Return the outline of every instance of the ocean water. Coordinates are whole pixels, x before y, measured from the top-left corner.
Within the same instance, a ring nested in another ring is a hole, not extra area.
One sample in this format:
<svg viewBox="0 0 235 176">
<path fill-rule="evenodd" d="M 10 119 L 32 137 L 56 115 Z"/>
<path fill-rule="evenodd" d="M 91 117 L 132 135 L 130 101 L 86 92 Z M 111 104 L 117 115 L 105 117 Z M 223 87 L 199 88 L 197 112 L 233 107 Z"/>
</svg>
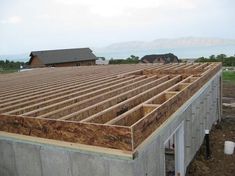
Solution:
<svg viewBox="0 0 235 176">
<path fill-rule="evenodd" d="M 155 54 L 173 53 L 174 54 L 180 58 L 198 58 L 203 56 L 204 57 L 208 57 L 212 55 L 225 54 L 228 56 L 234 56 L 235 54 L 235 45 L 228 45 L 226 46 L 215 46 L 201 47 L 197 47 L 177 48 L 161 48 L 151 49 L 137 50 L 133 49 L 118 51 L 117 50 L 103 51 L 101 52 L 93 50 L 96 56 L 104 57 L 107 59 L 113 58 L 114 59 L 124 59 L 132 55 L 143 57 L 144 55 Z"/>
</svg>

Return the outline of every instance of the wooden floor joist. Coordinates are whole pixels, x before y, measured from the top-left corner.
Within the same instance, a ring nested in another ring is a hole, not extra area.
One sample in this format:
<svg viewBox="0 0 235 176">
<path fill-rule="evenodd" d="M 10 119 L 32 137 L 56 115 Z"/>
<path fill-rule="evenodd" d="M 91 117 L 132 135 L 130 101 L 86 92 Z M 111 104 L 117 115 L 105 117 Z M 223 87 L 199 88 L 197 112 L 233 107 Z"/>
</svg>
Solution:
<svg viewBox="0 0 235 176">
<path fill-rule="evenodd" d="M 94 92 L 80 96 L 83 97 L 81 100 L 76 102 L 71 105 L 65 106 L 64 105 L 60 108 L 55 108 L 58 110 L 54 111 L 50 111 L 49 113 L 49 109 L 46 109 L 45 114 L 39 116 L 42 118 L 47 118 L 51 116 L 54 116 L 55 118 L 59 118 L 67 115 L 82 109 L 83 108 L 93 105 L 101 101 L 115 96 L 125 91 L 127 91 L 135 87 L 139 87 L 139 86 L 144 84 L 151 80 L 155 79 L 156 76 L 145 79 L 137 80 L 138 79 L 142 78 L 142 76 L 139 77 L 129 81 L 129 84 L 124 85 L 123 83 L 118 85 L 111 86 Z M 65 101 L 60 103 L 65 103 Z M 66 102 L 68 101 L 70 100 L 66 100 Z M 59 107 L 61 104 L 59 105 L 58 103 Z"/>
<path fill-rule="evenodd" d="M 102 86 L 103 88 L 100 87 L 96 90 L 91 91 L 85 94 L 80 95 L 83 92 L 78 90 L 74 92 L 74 90 L 71 92 L 64 91 L 57 93 L 44 97 L 38 98 L 40 99 L 35 99 L 31 101 L 23 102 L 10 107 L 12 109 L 16 109 L 14 110 L 7 113 L 10 114 L 17 115 L 26 113 L 35 110 L 40 111 L 40 108 L 47 107 L 50 105 L 54 105 L 59 102 L 61 102 L 61 104 L 66 101 L 66 104 L 73 104 L 82 100 L 96 95 L 102 93 L 115 89 L 116 87 L 118 88 L 129 83 L 136 82 L 134 81 L 142 80 L 142 79 L 147 76 L 141 76 L 131 79 L 127 78 L 127 80 L 123 80 L 123 82 L 118 83 L 111 82 L 114 83 L 107 87 L 103 85 Z M 9 106 L 7 110 L 7 108 L 3 109 L 6 111 L 4 112 L 9 111 Z M 62 107 L 54 107 L 57 108 L 57 109 Z M 21 109 L 17 109 L 17 108 L 21 107 Z"/>
<path fill-rule="evenodd" d="M 122 65 L 94 66 L 55 68 L 45 68 L 37 69 L 26 72 L 17 73 L 6 75 L 0 75 L 0 131 L 20 134 L 83 144 L 118 149 L 125 151 L 133 151 L 166 120 L 204 85 L 211 78 L 221 69 L 221 63 L 199 63 L 189 64 L 182 63 L 178 64 L 144 64 Z"/>
<path fill-rule="evenodd" d="M 61 94 L 63 95 L 71 93 L 76 93 L 80 91 L 81 92 L 85 93 L 90 91 L 94 91 L 104 86 L 108 86 L 117 83 L 122 82 L 131 78 L 112 78 L 114 79 L 104 80 L 100 80 L 100 82 L 91 84 L 89 85 L 85 85 L 69 86 L 52 90 L 51 89 L 47 91 L 43 92 L 39 92 L 38 94 L 34 93 L 30 95 L 27 94 L 26 96 L 20 96 L 16 98 L 9 98 L 11 99 L 4 102 L 0 102 L 2 103 L 1 107 L 9 107 L 9 105 L 12 105 L 27 101 L 34 100 L 41 97 L 47 97 L 49 99 L 56 97 L 58 97 L 57 92 L 60 96 Z M 95 85 L 99 85 L 99 87 L 94 87 Z M 45 98 L 43 99 L 46 100 Z"/>
</svg>

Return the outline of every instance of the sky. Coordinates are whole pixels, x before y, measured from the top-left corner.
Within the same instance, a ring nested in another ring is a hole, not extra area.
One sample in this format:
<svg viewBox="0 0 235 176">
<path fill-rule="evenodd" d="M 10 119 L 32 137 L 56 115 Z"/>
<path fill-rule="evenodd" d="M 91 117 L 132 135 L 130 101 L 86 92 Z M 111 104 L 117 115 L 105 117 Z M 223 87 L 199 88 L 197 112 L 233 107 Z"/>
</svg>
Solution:
<svg viewBox="0 0 235 176">
<path fill-rule="evenodd" d="M 128 41 L 149 41 L 161 38 L 175 38 L 192 36 L 195 37 L 207 37 L 231 39 L 235 39 L 235 0 L 0 0 L 0 54 L 18 54 L 36 50 L 66 48 L 89 47 L 103 47 L 114 43 Z"/>
</svg>

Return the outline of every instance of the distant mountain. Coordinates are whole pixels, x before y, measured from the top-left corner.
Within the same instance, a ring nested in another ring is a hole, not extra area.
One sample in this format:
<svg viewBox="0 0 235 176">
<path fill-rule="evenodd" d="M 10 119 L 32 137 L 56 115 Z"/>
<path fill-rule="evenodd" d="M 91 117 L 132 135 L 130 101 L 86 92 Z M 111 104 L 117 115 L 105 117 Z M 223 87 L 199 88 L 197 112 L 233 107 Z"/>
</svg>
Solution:
<svg viewBox="0 0 235 176">
<path fill-rule="evenodd" d="M 103 48 L 94 48 L 93 51 L 100 56 L 119 58 L 127 57 L 131 54 L 135 55 L 142 56 L 146 54 L 167 53 L 172 52 L 181 57 L 193 57 L 208 56 L 214 54 L 218 54 L 223 53 L 230 55 L 235 55 L 235 40 L 226 39 L 208 38 L 184 37 L 186 38 L 166 39 L 157 39 L 149 42 L 143 41 L 133 41 L 127 42 L 115 43 Z"/>
<path fill-rule="evenodd" d="M 203 38 L 187 37 L 187 38 L 167 39 L 157 39 L 153 41 L 147 42 L 138 41 L 134 41 L 118 43 L 113 44 L 106 47 L 105 49 L 117 50 L 117 49 L 121 50 L 125 49 L 129 49 L 133 50 L 134 49 L 143 49 L 147 48 L 151 49 L 158 48 L 173 48 L 192 47 L 198 47 L 209 46 L 228 45 L 235 45 L 235 40 L 222 39 L 212 38 Z"/>
<path fill-rule="evenodd" d="M 235 55 L 235 39 L 228 39 L 210 38 L 188 37 L 183 38 L 167 39 L 168 38 L 162 39 L 158 39 L 151 41 L 133 41 L 117 43 L 112 44 L 102 48 L 91 47 L 95 55 L 99 57 L 104 57 L 107 59 L 113 58 L 116 59 L 121 59 L 129 57 L 131 55 L 133 55 L 141 57 L 148 54 L 172 53 L 176 55 L 180 58 L 197 58 L 202 56 L 207 57 L 211 55 L 223 54 L 230 55 Z M 0 60 L 6 60 L 6 59 L 10 60 L 27 62 L 29 59 L 29 53 L 23 53 L 25 54 L 11 55 L 0 55 Z"/>
</svg>

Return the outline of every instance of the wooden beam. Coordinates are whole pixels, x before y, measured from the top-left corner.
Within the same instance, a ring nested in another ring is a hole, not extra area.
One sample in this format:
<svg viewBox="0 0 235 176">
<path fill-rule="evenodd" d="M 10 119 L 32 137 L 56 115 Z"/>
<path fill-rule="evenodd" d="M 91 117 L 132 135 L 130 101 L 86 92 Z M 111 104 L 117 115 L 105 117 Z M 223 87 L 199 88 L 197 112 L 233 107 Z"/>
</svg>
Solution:
<svg viewBox="0 0 235 176">
<path fill-rule="evenodd" d="M 70 103 L 74 103 L 74 102 L 78 101 L 78 96 L 81 97 L 81 95 L 88 94 L 93 94 L 93 96 L 95 92 L 100 93 L 107 91 L 110 87 L 113 88 L 118 87 L 122 85 L 124 85 L 135 80 L 142 79 L 144 76 L 141 78 L 135 78 L 134 80 L 130 77 L 128 78 L 120 79 L 103 84 L 98 84 L 93 87 L 88 87 L 87 89 L 80 87 L 74 90 L 74 89 L 66 91 L 59 91 L 59 93 L 52 94 L 48 96 L 37 99 L 27 101 L 10 106 L 0 109 L 0 112 L 6 112 L 13 115 L 13 114 L 17 115 L 25 113 L 30 111 L 37 110 L 46 106 L 47 106 L 63 101 L 70 101 Z M 105 90 L 101 88 L 106 87 Z"/>
<path fill-rule="evenodd" d="M 118 104 L 103 111 L 99 113 L 94 114 L 94 115 L 87 118 L 81 121 L 82 122 L 102 123 L 105 123 L 129 110 L 130 109 L 145 101 L 173 85 L 178 82 L 182 79 L 181 76 L 177 76 L 173 78 L 164 82 L 161 82 L 153 87 L 142 92 L 137 95 Z"/>
<path fill-rule="evenodd" d="M 174 96 L 166 101 L 158 107 L 147 116 L 144 117 L 132 125 L 131 127 L 133 131 L 133 144 L 135 149 L 143 140 L 144 140 L 155 130 L 172 114 L 187 100 L 199 89 L 216 73 L 221 69 L 221 65 L 217 65 L 209 72 L 205 75 L 196 80 L 189 85 Z"/>
<path fill-rule="evenodd" d="M 60 71 L 58 73 L 57 71 L 49 74 L 51 75 L 49 76 L 45 74 L 48 74 L 48 69 L 47 72 L 46 71 L 44 75 L 42 73 L 38 74 L 34 77 L 30 71 L 29 76 L 31 76 L 22 80 L 22 77 L 20 77 L 20 81 L 17 79 L 11 79 L 9 83 L 10 84 L 15 83 L 13 84 L 17 84 L 13 87 L 8 86 L 6 91 L 5 94 L 2 90 L 4 85 L 8 85 L 5 80 L 3 85 L 0 90 L 2 97 L 0 97 L 0 100 L 2 100 L 4 95 L 5 96 L 11 96 L 16 93 L 18 94 L 23 92 L 18 92 L 23 90 L 25 93 L 26 89 L 28 94 L 30 92 L 28 91 L 36 92 L 37 90 L 41 90 L 44 88 L 48 88 L 51 86 L 59 86 L 63 84 L 68 85 L 75 82 L 79 83 L 79 80 L 86 80 L 98 78 L 104 77 L 103 78 L 107 77 L 107 73 L 106 75 L 105 73 L 105 69 L 106 71 L 107 67 L 94 67 L 93 65 L 92 69 L 94 69 L 94 74 L 91 73 L 89 69 L 85 69 L 85 70 L 81 68 L 80 69 L 76 69 L 76 73 L 73 68 L 70 74 L 69 72 L 62 71 L 63 73 L 62 75 Z M 111 74 L 110 72 L 108 75 L 109 77 L 114 76 L 121 73 L 125 73 L 135 68 L 139 68 L 140 66 L 131 68 L 127 67 L 128 70 L 123 69 L 124 65 L 121 69 L 114 69 Z M 150 68 L 154 66 L 152 66 L 141 66 L 143 68 Z M 56 72 L 57 76 L 53 77 Z M 112 65 L 108 68 L 112 69 Z M 65 69 L 63 68 L 59 68 L 63 70 Z M 76 76 L 79 75 L 79 77 Z M 89 73 L 88 75 L 86 74 Z"/>
<path fill-rule="evenodd" d="M 28 94 L 24 96 L 18 96 L 11 98 L 8 99 L 4 101 L 4 99 L 1 103 L 0 108 L 5 107 L 9 105 L 17 104 L 19 102 L 24 102 L 28 100 L 32 100 L 44 96 L 50 95 L 61 92 L 66 92 L 64 91 L 70 92 L 75 91 L 73 92 L 80 90 L 84 90 L 94 86 L 99 85 L 103 83 L 104 84 L 111 84 L 116 81 L 120 82 L 123 80 L 128 79 L 126 78 L 110 78 L 107 80 L 102 80 L 96 81 L 96 82 L 92 84 L 93 83 L 87 83 L 84 85 L 77 84 L 72 86 L 64 86 L 61 88 L 59 87 L 51 89 L 41 91 L 32 93 L 33 94 Z"/>
<path fill-rule="evenodd" d="M 116 85 L 102 89 L 98 91 L 89 93 L 90 94 L 81 95 L 80 97 L 76 97 L 76 102 L 69 102 L 69 100 L 64 101 L 47 107 L 26 113 L 23 115 L 32 115 L 43 118 L 50 118 L 57 119 L 65 116 L 72 113 L 90 106 L 95 104 L 106 99 L 116 96 L 116 95 L 124 92 L 134 87 L 137 87 L 149 81 L 156 79 L 156 76 L 153 77 L 145 79 L 141 79 L 139 81 L 136 79 L 131 80 L 131 82 L 129 81 L 125 85 L 123 81 L 122 85 Z M 144 76 L 140 76 L 140 79 L 141 77 L 146 77 Z"/>
<path fill-rule="evenodd" d="M 130 126 L 143 117 L 147 114 L 149 113 L 159 106 L 160 105 L 154 104 L 144 104 L 144 103 L 139 105 L 134 108 L 133 108 L 125 113 L 122 114 L 116 117 L 105 123 L 105 124 L 112 125 L 129 126 Z"/>
<path fill-rule="evenodd" d="M 72 105 L 65 106 L 61 108 L 56 108 L 56 110 L 52 111 L 48 111 L 47 113 L 43 114 L 40 112 L 43 115 L 41 115 L 37 117 L 45 118 L 49 118 L 58 119 L 63 117 L 63 118 L 70 114 L 74 113 L 80 110 L 88 107 L 105 100 L 118 95 L 125 92 L 138 87 L 142 85 L 147 83 L 152 80 L 156 80 L 157 78 L 158 77 L 155 76 L 151 77 L 139 80 L 135 79 L 133 79 L 130 83 L 129 81 L 130 84 L 121 85 L 113 87 L 110 87 L 108 90 L 106 87 L 106 90 L 96 94 L 94 95 L 96 96 L 84 98 L 82 101 L 77 101 L 77 102 L 72 104 Z M 146 77 L 144 76 L 139 76 L 142 77 Z"/>
<path fill-rule="evenodd" d="M 221 69 L 221 64 L 215 63 L 208 63 L 204 64 L 175 64 L 157 65 L 153 64 L 145 65 L 118 65 L 71 68 L 39 69 L 28 73 L 18 73 L 7 76 L 0 75 L 0 107 L 3 106 L 0 110 L 0 131 L 3 131 L 44 138 L 96 146 L 105 147 L 131 152 L 163 123 L 213 76 Z M 17 100 L 25 94 L 29 96 L 20 101 Z M 2 109 L 6 113 L 17 114 L 19 115 L 11 115 L 1 114 Z M 47 91 L 52 94 L 43 94 Z M 58 90 L 54 90 L 57 86 Z"/>
<path fill-rule="evenodd" d="M 136 88 L 128 91 L 116 96 L 106 100 L 94 105 L 71 114 L 60 119 L 78 120 L 82 120 L 88 117 L 106 109 L 114 105 L 124 101 L 147 90 L 169 79 L 168 76 L 166 76 L 161 78 L 150 82 L 146 84 Z"/>
<path fill-rule="evenodd" d="M 68 142 L 78 143 L 83 144 L 119 149 L 126 151 L 132 151 L 132 145 L 131 132 L 130 128 L 126 127 L 113 126 L 93 124 L 88 124 L 76 122 L 70 122 L 47 119 L 36 118 L 17 116 L 4 115 L 0 115 L 0 131 L 3 131 L 13 133 L 21 134 L 31 136 L 39 137 L 48 139 L 61 140 Z"/>
</svg>

